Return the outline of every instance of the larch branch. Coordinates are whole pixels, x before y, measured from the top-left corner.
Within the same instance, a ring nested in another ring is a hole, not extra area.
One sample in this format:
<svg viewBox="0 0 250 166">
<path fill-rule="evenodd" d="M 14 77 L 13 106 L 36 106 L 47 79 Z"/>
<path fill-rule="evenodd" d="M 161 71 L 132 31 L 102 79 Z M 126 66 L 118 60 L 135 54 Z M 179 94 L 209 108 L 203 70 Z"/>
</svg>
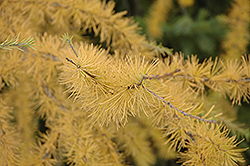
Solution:
<svg viewBox="0 0 250 166">
<path fill-rule="evenodd" d="M 165 97 L 161 97 L 157 95 L 157 94 L 150 90 L 146 88 L 145 88 L 146 90 L 155 96 L 159 99 L 161 100 L 169 106 L 171 107 L 169 108 L 172 108 L 183 114 L 184 116 L 188 116 L 192 118 L 196 119 L 200 121 L 211 123 L 218 123 L 217 121 L 213 120 L 209 120 L 201 118 L 201 117 L 190 114 L 174 106 L 168 101 L 163 98 Z"/>
</svg>

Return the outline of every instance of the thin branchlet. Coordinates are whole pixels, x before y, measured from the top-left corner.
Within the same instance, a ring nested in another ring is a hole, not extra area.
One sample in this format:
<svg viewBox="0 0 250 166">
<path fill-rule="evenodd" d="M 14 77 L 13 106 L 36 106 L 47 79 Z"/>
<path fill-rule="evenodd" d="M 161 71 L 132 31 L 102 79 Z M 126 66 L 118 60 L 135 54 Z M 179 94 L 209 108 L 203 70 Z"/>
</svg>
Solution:
<svg viewBox="0 0 250 166">
<path fill-rule="evenodd" d="M 197 144 L 193 136 L 193 134 L 188 131 L 186 133 L 196 145 L 197 145 Z"/>
<path fill-rule="evenodd" d="M 168 101 L 164 99 L 165 98 L 158 95 L 144 86 L 143 86 L 146 90 L 152 94 L 165 103 L 172 108 L 183 114 L 184 116 L 188 116 L 192 118 L 196 119 L 200 121 L 211 123 L 218 123 L 217 121 L 213 120 L 209 120 L 201 118 L 201 117 L 190 114 L 189 114 L 186 112 L 174 106 Z M 141 82 L 140 80 L 140 84 L 134 84 L 128 87 L 128 89 L 132 89 L 136 87 L 134 86 L 140 86 L 142 85 L 142 81 L 146 79 L 160 79 L 168 77 L 174 77 L 174 73 L 175 74 L 181 71 L 180 69 L 176 69 L 176 70 L 170 73 L 167 73 L 161 76 L 157 75 L 158 76 L 149 76 L 145 75 L 143 76 Z"/>
<path fill-rule="evenodd" d="M 67 41 L 69 44 L 72 50 L 73 51 L 77 58 L 79 58 L 78 54 L 77 53 L 74 48 L 71 39 L 72 41 L 73 36 L 70 37 L 68 34 L 64 34 L 61 39 L 62 40 Z M 82 69 L 81 65 L 77 64 L 72 60 L 66 57 L 66 60 L 70 62 L 79 69 L 80 69 L 86 74 L 92 78 L 96 78 L 97 77 L 92 74 L 83 69 Z"/>
<path fill-rule="evenodd" d="M 76 64 L 73 60 L 69 59 L 66 57 L 66 60 L 70 62 L 75 66 L 78 68 L 82 67 L 81 66 Z"/>
<path fill-rule="evenodd" d="M 194 77 L 178 74 L 179 75 L 175 75 L 175 74 L 180 72 L 182 70 L 180 69 L 176 69 L 176 70 L 170 73 L 166 73 L 166 74 L 159 76 L 160 75 L 153 76 L 155 75 L 150 76 L 146 75 L 143 76 L 143 79 L 161 79 L 169 77 L 173 77 L 175 78 L 179 77 L 180 79 L 180 77 L 184 79 L 191 79 Z M 219 81 L 219 79 L 215 81 L 224 82 L 233 82 L 237 83 L 244 82 L 250 82 L 250 78 L 245 78 L 247 79 L 241 79 L 237 80 L 233 79 L 221 79 Z M 210 81 L 211 81 L 211 79 L 206 77 L 198 77 L 203 80 L 202 82 L 204 83 Z"/>
<path fill-rule="evenodd" d="M 69 43 L 70 46 L 72 50 L 78 59 L 78 57 L 79 57 L 73 46 L 72 41 L 73 36 L 71 36 L 67 33 L 66 33 L 61 37 L 63 38 L 59 38 L 62 40 Z"/>
<path fill-rule="evenodd" d="M 97 77 L 91 74 L 85 70 L 81 68 L 81 66 L 76 64 L 73 60 L 69 59 L 66 57 L 66 60 L 70 62 L 79 69 L 80 69 L 86 74 L 92 78 L 96 78 Z"/>
<path fill-rule="evenodd" d="M 1 43 L 0 44 L 0 48 L 4 49 L 11 50 L 15 48 L 19 50 L 23 51 L 24 48 L 27 47 L 31 48 L 35 50 L 37 50 L 33 47 L 37 45 L 33 45 L 35 44 L 35 38 L 30 37 L 28 38 L 24 38 L 23 40 L 19 41 L 20 32 L 19 34 L 12 38 L 10 38 L 10 35 L 7 39 Z"/>
<path fill-rule="evenodd" d="M 201 118 L 198 116 L 194 116 L 196 115 L 189 114 L 186 112 L 174 106 L 168 101 L 164 99 L 165 98 L 157 95 L 157 94 L 150 90 L 146 88 L 146 90 L 152 94 L 165 103 L 169 106 L 170 106 L 170 108 L 174 109 L 181 113 L 185 116 L 188 116 L 192 118 L 196 119 L 200 121 L 211 123 L 218 123 L 217 121 L 213 120 L 209 120 Z"/>
<path fill-rule="evenodd" d="M 79 57 L 77 53 L 74 48 L 72 43 L 71 40 L 67 39 L 66 40 L 69 44 L 70 46 L 77 58 Z"/>
<path fill-rule="evenodd" d="M 202 76 L 198 77 L 201 79 L 203 83 L 210 82 L 208 81 L 218 82 L 222 82 L 229 83 L 227 82 L 241 83 L 250 82 L 250 78 L 236 80 L 234 79 L 224 79 L 210 80 L 212 79 L 205 77 L 200 77 Z M 180 75 L 173 76 L 169 75 L 166 77 L 174 77 L 178 78 L 177 77 L 185 79 L 189 79 L 192 80 L 193 78 L 192 76 Z"/>
<path fill-rule="evenodd" d="M 160 75 L 153 76 L 149 76 L 145 75 L 144 74 L 143 79 L 160 79 L 168 77 L 173 77 L 174 75 L 175 74 L 181 71 L 181 69 L 176 69 L 176 70 L 170 73 L 166 73 L 166 74 L 159 76 Z"/>
</svg>

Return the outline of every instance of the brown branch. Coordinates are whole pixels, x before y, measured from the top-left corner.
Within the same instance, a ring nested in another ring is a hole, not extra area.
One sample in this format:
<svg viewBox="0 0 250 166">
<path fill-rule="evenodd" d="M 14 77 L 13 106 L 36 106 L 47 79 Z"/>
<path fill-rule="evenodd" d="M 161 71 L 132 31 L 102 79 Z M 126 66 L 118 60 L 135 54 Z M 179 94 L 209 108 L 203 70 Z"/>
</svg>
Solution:
<svg viewBox="0 0 250 166">
<path fill-rule="evenodd" d="M 237 80 L 233 79 L 219 79 L 215 81 L 212 82 L 214 82 L 218 81 L 219 82 L 237 82 L 235 83 L 244 82 L 250 82 L 250 78 L 244 78 L 246 79 L 241 79 Z M 192 76 L 178 75 L 174 76 L 169 74 L 169 75 L 166 76 L 169 77 L 176 77 L 174 78 L 180 77 L 184 79 L 188 79 L 190 80 L 194 78 Z M 200 78 L 204 81 L 201 81 L 204 83 L 210 81 L 211 81 L 211 79 L 206 77 L 198 77 Z"/>
<path fill-rule="evenodd" d="M 184 79 L 190 79 L 190 80 L 194 77 L 187 75 L 188 76 L 182 75 L 173 75 L 181 71 L 181 69 L 176 69 L 176 70 L 170 73 L 166 73 L 166 74 L 159 76 L 160 75 L 153 76 L 155 75 L 149 76 L 145 75 L 144 74 L 143 79 L 161 79 L 169 77 L 174 77 L 172 78 L 180 77 Z M 222 79 L 216 81 L 227 82 L 237 82 L 235 83 L 244 82 L 250 82 L 250 78 L 247 78 L 243 79 L 236 80 L 232 79 L 225 79 L 224 80 Z M 203 81 L 203 83 L 210 81 L 211 81 L 211 79 L 206 77 L 198 77 L 201 78 Z"/>
</svg>

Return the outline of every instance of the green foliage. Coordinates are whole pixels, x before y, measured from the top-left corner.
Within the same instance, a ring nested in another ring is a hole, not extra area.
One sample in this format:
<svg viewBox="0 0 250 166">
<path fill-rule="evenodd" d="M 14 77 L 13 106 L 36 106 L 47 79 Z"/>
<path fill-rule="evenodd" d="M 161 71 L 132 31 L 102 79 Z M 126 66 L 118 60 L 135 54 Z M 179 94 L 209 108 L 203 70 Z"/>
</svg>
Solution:
<svg viewBox="0 0 250 166">
<path fill-rule="evenodd" d="M 211 56 L 215 57 L 216 53 L 218 50 L 217 46 L 224 35 L 225 35 L 226 29 L 222 24 L 218 18 L 207 18 L 206 13 L 208 12 L 205 10 L 200 10 L 196 18 L 192 18 L 191 16 L 187 15 L 178 18 L 171 24 L 167 24 L 163 25 L 163 31 L 164 35 L 163 40 L 167 39 L 172 42 L 168 44 L 171 44 L 175 49 L 183 51 L 186 55 L 194 54 L 203 55 L 203 57 L 207 57 Z"/>
<path fill-rule="evenodd" d="M 172 54 L 172 50 L 161 45 L 146 40 L 145 36 L 139 34 L 138 27 L 131 18 L 125 16 L 125 12 L 114 12 L 115 1 L 93 0 L 89 1 L 35 0 L 27 1 L 23 0 L 19 1 L 6 0 L 0 3 L 1 14 L 0 19 L 1 24 L 0 31 L 1 48 L 0 53 L 0 157 L 1 165 L 140 165 L 154 165 L 160 157 L 166 161 L 174 159 L 184 165 L 239 165 L 245 162 L 242 153 L 248 148 L 239 148 L 236 135 L 230 135 L 230 129 L 239 136 L 244 132 L 239 129 L 238 124 L 231 120 L 231 116 L 220 115 L 232 111 L 229 107 L 227 112 L 216 107 L 208 94 L 213 91 L 229 97 L 232 105 L 239 105 L 243 102 L 248 102 L 250 97 L 250 65 L 249 56 L 245 56 L 240 60 L 207 59 L 200 62 L 197 56 L 190 55 L 185 59 L 182 53 Z M 189 23 L 195 30 L 196 24 L 191 24 L 192 20 L 187 17 L 182 19 L 178 24 Z M 33 38 L 25 38 L 19 42 L 19 34 L 15 33 L 21 31 L 24 36 L 36 36 L 36 43 Z M 11 34 L 16 37 L 10 38 L 6 37 L 6 33 Z M 93 43 L 96 38 L 100 39 L 97 45 Z M 205 43 L 209 44 L 214 43 L 207 39 Z M 91 36 L 87 40 L 86 35 Z M 30 49 L 36 45 L 36 49 Z"/>
<path fill-rule="evenodd" d="M 13 38 L 8 37 L 4 42 L 0 43 L 0 48 L 5 49 L 11 50 L 15 48 L 19 50 L 23 51 L 23 48 L 26 47 L 35 49 L 34 47 L 35 39 L 31 37 L 27 38 L 25 38 L 19 42 L 19 40 L 20 32 L 18 35 Z"/>
<path fill-rule="evenodd" d="M 249 48 L 249 2 L 244 0 L 242 1 L 239 0 L 231 1 L 224 0 L 219 2 L 215 0 L 195 1 L 190 0 L 184 1 L 178 0 L 176 4 L 175 1 L 169 0 L 163 1 L 161 4 L 161 0 L 157 0 L 148 8 L 150 9 L 144 8 L 143 12 L 137 13 L 135 15 L 136 20 L 140 22 L 140 26 L 143 27 L 143 33 L 147 35 L 149 38 L 168 46 L 174 48 L 175 51 L 182 51 L 185 55 L 196 54 L 202 59 L 209 57 L 215 57 L 218 55 L 222 55 L 226 54 L 232 58 L 241 55 L 248 53 L 247 48 Z M 158 3 L 157 10 L 149 10 L 152 8 Z M 143 4 L 139 2 L 137 11 Z M 162 6 L 165 6 L 166 11 L 161 11 Z M 153 36 L 156 32 L 161 36 Z M 154 21 L 161 19 L 161 22 Z"/>
</svg>

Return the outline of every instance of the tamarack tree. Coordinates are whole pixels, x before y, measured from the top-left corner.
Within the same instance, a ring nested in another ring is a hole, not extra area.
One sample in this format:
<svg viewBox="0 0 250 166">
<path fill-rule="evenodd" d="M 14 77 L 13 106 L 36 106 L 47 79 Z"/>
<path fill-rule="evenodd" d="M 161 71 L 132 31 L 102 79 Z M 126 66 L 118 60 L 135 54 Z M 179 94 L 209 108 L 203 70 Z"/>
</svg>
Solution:
<svg viewBox="0 0 250 166">
<path fill-rule="evenodd" d="M 153 165 L 158 157 L 168 160 L 175 159 L 184 165 L 237 165 L 245 162 L 241 153 L 246 150 L 236 147 L 239 143 L 234 135 L 230 135 L 231 126 L 236 125 L 213 106 L 209 108 L 205 104 L 210 102 L 206 98 L 206 93 L 208 89 L 229 97 L 233 104 L 239 104 L 243 101 L 248 101 L 250 93 L 250 65 L 249 56 L 245 56 L 240 60 L 208 59 L 200 63 L 197 57 L 193 55 L 185 59 L 181 53 L 172 54 L 170 49 L 146 40 L 145 36 L 139 34 L 137 25 L 129 18 L 124 17 L 125 12 L 114 13 L 114 1 L 88 0 L 84 1 L 74 0 L 70 1 L 54 0 L 22 0 L 18 1 L 6 0 L 0 2 L 1 15 L 0 20 L 1 24 L 0 33 L 1 40 L 0 71 L 0 157 L 1 165 L 134 165 Z M 91 39 L 85 34 L 92 34 L 97 39 Z M 161 54 L 168 54 L 166 59 L 161 58 Z"/>
</svg>

